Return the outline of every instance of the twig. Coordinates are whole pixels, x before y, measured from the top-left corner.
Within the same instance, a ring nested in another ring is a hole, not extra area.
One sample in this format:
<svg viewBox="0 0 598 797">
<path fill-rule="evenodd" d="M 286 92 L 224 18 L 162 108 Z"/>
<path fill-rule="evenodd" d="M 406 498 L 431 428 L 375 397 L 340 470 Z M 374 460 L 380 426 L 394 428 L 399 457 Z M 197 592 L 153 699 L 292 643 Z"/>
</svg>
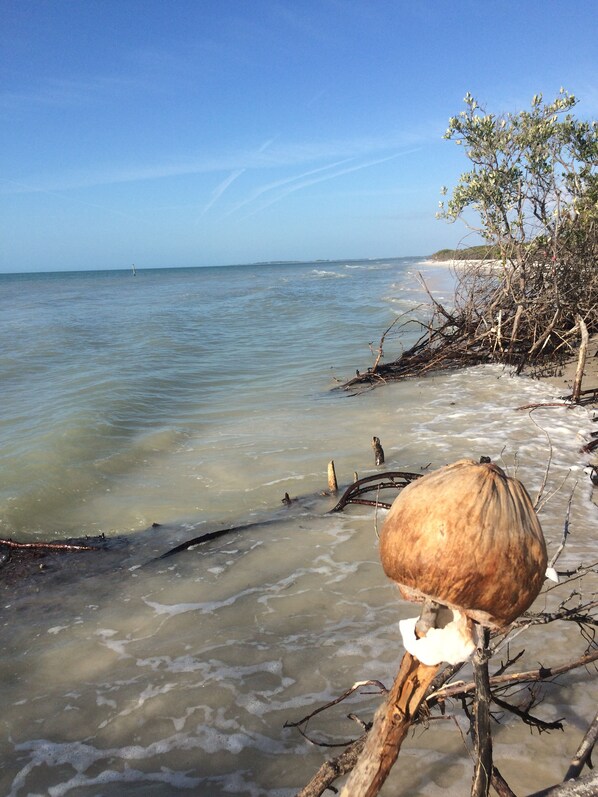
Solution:
<svg viewBox="0 0 598 797">
<path fill-rule="evenodd" d="M 563 533 L 561 541 L 557 550 L 548 563 L 548 568 L 554 568 L 554 566 L 564 549 L 569 533 L 569 524 L 572 502 L 577 484 L 576 482 L 571 493 L 568 504 L 563 529 Z"/>
<path fill-rule="evenodd" d="M 540 681 L 550 679 L 575 669 L 589 665 L 598 660 L 598 650 L 595 650 L 573 661 L 551 667 L 544 667 L 519 673 L 489 677 L 490 688 L 507 686 L 528 681 Z M 464 684 L 449 685 L 442 687 L 434 693 L 427 697 L 427 703 L 434 704 L 449 697 L 457 697 L 475 692 L 476 683 L 472 681 Z"/>
<path fill-rule="evenodd" d="M 534 716 L 529 713 L 529 709 L 522 709 L 503 700 L 493 693 L 492 698 L 494 703 L 505 710 L 516 715 L 526 724 L 532 727 L 537 727 L 540 731 L 557 730 L 563 730 L 562 720 L 565 718 L 554 721 L 546 721 Z"/>
<path fill-rule="evenodd" d="M 586 763 L 588 763 L 595 744 L 598 738 L 598 712 L 594 718 L 582 740 L 571 762 L 564 779 L 566 781 L 578 777 Z"/>
<path fill-rule="evenodd" d="M 534 509 L 536 510 L 541 500 L 547 481 L 551 465 L 553 450 L 550 436 L 544 428 L 538 424 L 532 416 L 533 409 L 531 409 L 527 416 L 538 429 L 543 432 L 547 440 L 549 449 L 548 452 L 548 457 L 546 467 L 544 473 L 543 480 L 535 500 L 534 503 Z"/>
<path fill-rule="evenodd" d="M 286 721 L 283 727 L 298 727 L 305 724 L 316 715 L 342 702 L 359 689 L 365 686 L 377 686 L 380 692 L 388 693 L 388 690 L 380 680 L 365 680 L 356 682 L 355 684 L 338 697 L 319 707 L 305 717 L 297 721 Z"/>
<path fill-rule="evenodd" d="M 488 663 L 489 655 L 488 645 L 489 641 L 489 630 L 478 625 L 478 645 L 473 657 L 474 678 L 476 686 L 474 708 L 474 721 L 472 730 L 476 752 L 476 759 L 471 790 L 472 797 L 487 797 L 490 787 L 492 768 L 492 739 L 490 725 L 490 705 L 492 698 L 489 683 Z"/>
</svg>

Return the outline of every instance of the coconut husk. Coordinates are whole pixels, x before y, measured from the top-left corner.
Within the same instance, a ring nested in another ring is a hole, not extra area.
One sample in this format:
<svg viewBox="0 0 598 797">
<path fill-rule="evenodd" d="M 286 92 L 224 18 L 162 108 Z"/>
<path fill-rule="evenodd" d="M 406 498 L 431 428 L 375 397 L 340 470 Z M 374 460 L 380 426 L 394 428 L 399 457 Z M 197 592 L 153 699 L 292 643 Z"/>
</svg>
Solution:
<svg viewBox="0 0 598 797">
<path fill-rule="evenodd" d="M 544 581 L 547 562 L 546 547 L 541 527 L 528 494 L 521 482 L 506 475 L 501 468 L 491 463 L 481 463 L 463 459 L 429 474 L 405 487 L 392 505 L 381 531 L 380 554 L 385 573 L 399 585 L 403 597 L 409 600 L 431 599 L 460 611 L 481 624 L 496 627 L 508 625 L 532 604 Z"/>
</svg>

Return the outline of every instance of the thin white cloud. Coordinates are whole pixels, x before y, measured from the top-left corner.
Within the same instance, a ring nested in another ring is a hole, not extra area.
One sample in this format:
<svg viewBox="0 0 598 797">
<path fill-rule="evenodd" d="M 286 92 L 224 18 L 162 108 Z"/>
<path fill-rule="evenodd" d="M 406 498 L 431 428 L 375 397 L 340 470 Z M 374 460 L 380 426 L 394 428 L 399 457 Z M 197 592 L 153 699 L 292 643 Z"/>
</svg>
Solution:
<svg viewBox="0 0 598 797">
<path fill-rule="evenodd" d="M 109 206 L 90 202 L 72 197 L 64 193 L 33 186 L 9 179 L 0 176 L 0 180 L 10 184 L 19 191 L 26 193 L 35 193 L 59 199 L 66 202 L 101 210 L 108 213 L 130 220 L 137 221 L 138 219 L 130 214 L 124 213 Z"/>
<path fill-rule="evenodd" d="M 285 145 L 276 145 L 276 138 L 269 139 L 257 149 L 240 151 L 225 154 L 215 153 L 206 157 L 182 159 L 174 162 L 118 166 L 109 165 L 78 171 L 62 172 L 58 175 L 14 175 L 20 182 L 36 185 L 35 189 L 19 188 L 5 189 L 5 193 L 45 190 L 63 191 L 105 185 L 130 183 L 190 175 L 196 175 L 220 172 L 230 175 L 241 170 L 274 169 L 321 163 L 331 160 L 340 161 L 371 157 L 376 153 L 437 139 L 438 128 L 428 128 L 424 130 L 378 137 L 316 141 L 291 142 Z M 331 169 L 331 165 L 317 167 L 314 171 Z"/>
<path fill-rule="evenodd" d="M 74 106 L 88 105 L 93 102 L 97 101 L 98 97 L 112 97 L 123 94 L 132 89 L 138 89 L 143 86 L 139 81 L 117 76 L 98 76 L 86 80 L 80 79 L 65 79 L 49 78 L 29 90 L 15 91 L 5 91 L 0 93 L 0 109 L 10 111 L 39 106 L 66 108 Z"/>
</svg>

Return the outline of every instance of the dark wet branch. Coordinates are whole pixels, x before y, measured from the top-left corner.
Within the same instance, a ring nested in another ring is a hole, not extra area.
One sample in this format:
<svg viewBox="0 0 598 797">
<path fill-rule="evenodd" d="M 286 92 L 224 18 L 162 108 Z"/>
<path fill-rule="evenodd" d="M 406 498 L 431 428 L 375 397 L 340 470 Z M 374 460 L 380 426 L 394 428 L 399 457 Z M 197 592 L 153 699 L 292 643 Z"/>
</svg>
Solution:
<svg viewBox="0 0 598 797">
<path fill-rule="evenodd" d="M 523 722 L 531 727 L 537 728 L 540 732 L 554 730 L 563 730 L 562 722 L 564 718 L 554 721 L 545 721 L 531 714 L 529 710 L 534 701 L 532 699 L 527 707 L 523 709 L 508 702 L 497 696 L 496 693 L 492 693 L 492 701 L 498 706 L 520 718 Z"/>
<path fill-rule="evenodd" d="M 362 499 L 363 495 L 368 493 L 375 492 L 386 489 L 391 489 L 400 490 L 422 475 L 417 473 L 396 471 L 388 471 L 359 479 L 351 484 L 344 492 L 339 501 L 331 511 L 331 513 L 342 511 L 349 503 L 366 503 Z M 368 501 L 368 505 L 372 505 L 385 506 L 381 501 Z"/>
<path fill-rule="evenodd" d="M 284 727 L 299 727 L 305 724 L 316 715 L 342 702 L 357 691 L 365 687 L 376 686 L 377 692 L 365 692 L 361 694 L 376 694 L 387 693 L 388 690 L 381 681 L 377 680 L 357 681 L 354 685 L 338 697 L 331 701 L 320 706 L 308 715 L 297 721 L 285 721 Z"/>
<path fill-rule="evenodd" d="M 490 725 L 490 707 L 492 699 L 489 682 L 488 662 L 490 654 L 489 647 L 490 634 L 488 629 L 478 626 L 478 645 L 473 657 L 474 680 L 476 687 L 474 705 L 474 714 L 472 728 L 476 758 L 471 790 L 472 797 L 488 797 L 492 773 L 492 737 Z"/>
<path fill-rule="evenodd" d="M 33 542 L 26 543 L 22 542 L 17 542 L 11 539 L 0 538 L 0 547 L 4 547 L 16 550 L 58 551 L 84 551 L 99 550 L 101 546 L 69 543 Z"/>
</svg>

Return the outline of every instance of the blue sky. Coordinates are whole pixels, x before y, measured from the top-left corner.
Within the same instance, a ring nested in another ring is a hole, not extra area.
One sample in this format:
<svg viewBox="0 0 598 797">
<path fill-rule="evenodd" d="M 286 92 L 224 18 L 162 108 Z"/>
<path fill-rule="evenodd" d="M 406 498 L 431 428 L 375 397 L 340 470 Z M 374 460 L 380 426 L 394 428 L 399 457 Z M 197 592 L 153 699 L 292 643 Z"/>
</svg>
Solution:
<svg viewBox="0 0 598 797">
<path fill-rule="evenodd" d="M 596 118 L 598 106 L 597 0 L 411 0 L 168 0 L 0 0 L 1 131 L 0 162 L 0 272 L 77 269 L 213 265 L 275 260 L 298 260 L 423 255 L 460 242 L 467 230 L 435 219 L 441 185 L 452 186 L 467 166 L 461 149 L 442 139 L 449 117 L 459 112 L 467 90 L 492 112 L 521 110 L 539 92 L 552 99 L 562 85 L 579 97 L 578 116 Z"/>
</svg>

